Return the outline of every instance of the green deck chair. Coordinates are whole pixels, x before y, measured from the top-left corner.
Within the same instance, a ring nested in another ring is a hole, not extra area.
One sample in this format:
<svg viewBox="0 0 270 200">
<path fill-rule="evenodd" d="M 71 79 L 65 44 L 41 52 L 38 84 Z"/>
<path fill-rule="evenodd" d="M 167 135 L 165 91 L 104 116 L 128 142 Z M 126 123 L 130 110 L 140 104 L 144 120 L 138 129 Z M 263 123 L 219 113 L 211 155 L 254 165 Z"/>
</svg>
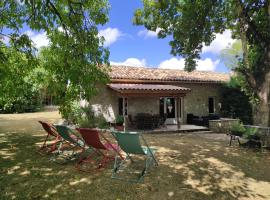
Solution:
<svg viewBox="0 0 270 200">
<path fill-rule="evenodd" d="M 158 166 L 158 163 L 154 155 L 156 149 L 152 148 L 149 147 L 147 143 L 142 134 L 135 132 L 112 132 L 113 137 L 114 136 L 122 150 L 126 153 L 126 157 L 123 161 L 117 156 L 115 157 L 115 161 L 112 176 L 112 178 L 116 179 L 125 180 L 131 182 L 143 182 L 144 177 L 147 172 L 151 166 L 156 165 L 154 166 Z M 124 168 L 124 163 L 128 160 L 130 160 L 132 164 L 134 161 L 132 157 L 131 156 L 133 155 L 141 155 L 146 157 L 144 167 L 142 171 L 137 179 L 127 179 L 119 176 L 119 171 L 123 170 Z M 142 147 L 140 140 L 146 145 Z"/>
<path fill-rule="evenodd" d="M 55 127 L 58 133 L 61 137 L 62 139 L 58 148 L 56 152 L 52 158 L 52 160 L 58 163 L 63 164 L 67 161 L 76 159 L 79 155 L 85 148 L 85 146 L 84 142 L 79 136 L 79 134 L 74 131 L 66 126 L 62 125 L 55 125 Z M 61 160 L 63 161 L 59 161 L 59 159 Z"/>
</svg>

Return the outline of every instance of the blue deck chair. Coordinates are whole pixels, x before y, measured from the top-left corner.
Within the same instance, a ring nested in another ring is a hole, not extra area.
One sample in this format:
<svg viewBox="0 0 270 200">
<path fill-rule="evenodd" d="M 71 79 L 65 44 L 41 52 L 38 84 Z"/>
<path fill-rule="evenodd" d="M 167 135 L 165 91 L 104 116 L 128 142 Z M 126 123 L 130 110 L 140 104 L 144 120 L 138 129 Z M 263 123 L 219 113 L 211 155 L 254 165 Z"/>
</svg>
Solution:
<svg viewBox="0 0 270 200">
<path fill-rule="evenodd" d="M 112 176 L 115 179 L 126 180 L 130 182 L 143 182 L 144 177 L 147 172 L 151 166 L 156 165 L 154 166 L 158 166 L 158 163 L 154 155 L 156 150 L 156 149 L 149 147 L 147 143 L 142 134 L 135 132 L 112 132 L 113 137 L 114 136 L 122 150 L 126 153 L 126 157 L 123 161 L 117 156 L 115 157 L 115 161 Z M 132 157 L 132 155 L 137 155 L 146 156 L 144 168 L 139 175 L 140 176 L 136 179 L 127 179 L 119 176 L 119 172 L 124 169 L 124 163 L 128 160 L 130 160 L 132 164 L 134 161 Z M 142 147 L 140 140 L 146 145 Z"/>
<path fill-rule="evenodd" d="M 59 135 L 60 135 L 62 139 L 61 138 L 60 144 L 57 150 L 52 159 L 54 161 L 61 164 L 65 163 L 66 161 L 78 158 L 78 156 L 85 148 L 85 144 L 83 140 L 78 136 L 79 134 L 74 131 L 66 126 L 60 125 L 55 125 L 56 130 Z M 59 162 L 58 160 L 60 160 L 57 158 L 62 158 L 64 159 L 64 163 L 63 161 Z M 69 152 L 69 154 L 65 154 L 68 152 Z"/>
</svg>

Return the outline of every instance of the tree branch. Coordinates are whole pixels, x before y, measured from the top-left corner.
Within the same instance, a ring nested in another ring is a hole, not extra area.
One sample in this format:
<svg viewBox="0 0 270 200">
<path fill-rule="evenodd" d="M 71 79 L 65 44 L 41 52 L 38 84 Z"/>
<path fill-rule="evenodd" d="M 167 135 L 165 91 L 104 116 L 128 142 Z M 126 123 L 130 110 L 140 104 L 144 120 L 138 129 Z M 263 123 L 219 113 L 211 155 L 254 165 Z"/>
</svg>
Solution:
<svg viewBox="0 0 270 200">
<path fill-rule="evenodd" d="M 67 33 L 67 29 L 63 19 L 61 15 L 53 3 L 49 0 L 47 0 L 47 5 L 49 5 L 49 9 L 51 6 L 52 11 L 56 14 L 60 21 L 62 26 L 63 26 L 64 31 Z"/>
<path fill-rule="evenodd" d="M 266 48 L 268 39 L 263 36 L 258 30 L 257 26 L 250 20 L 250 17 L 241 0 L 236 0 L 238 7 L 238 13 L 242 29 L 243 28 L 247 25 L 249 25 L 248 26 L 245 31 L 246 31 L 255 38 L 256 42 L 260 44 L 264 44 L 263 45 L 264 48 L 265 46 Z M 241 22 L 242 20 L 242 24 Z"/>
</svg>

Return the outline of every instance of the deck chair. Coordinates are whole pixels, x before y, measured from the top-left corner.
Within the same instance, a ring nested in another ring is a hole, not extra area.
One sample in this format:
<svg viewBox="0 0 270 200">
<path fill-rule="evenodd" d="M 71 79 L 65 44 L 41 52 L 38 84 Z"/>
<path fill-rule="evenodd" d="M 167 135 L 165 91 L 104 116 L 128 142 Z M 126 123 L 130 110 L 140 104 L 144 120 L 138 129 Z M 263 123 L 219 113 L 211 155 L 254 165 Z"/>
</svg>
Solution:
<svg viewBox="0 0 270 200">
<path fill-rule="evenodd" d="M 42 121 L 38 121 L 42 126 L 44 130 L 45 130 L 47 134 L 42 146 L 38 149 L 38 153 L 43 154 L 47 154 L 52 152 L 56 150 L 61 138 L 57 132 L 54 126 L 53 126 L 46 122 Z M 50 140 L 50 138 L 53 138 L 53 140 Z"/>
<path fill-rule="evenodd" d="M 94 151 L 90 151 L 89 155 L 82 153 L 80 158 L 76 165 L 76 168 L 81 171 L 89 172 L 93 171 L 93 169 L 90 165 L 90 169 L 86 169 L 86 168 L 89 163 L 94 163 L 98 166 L 94 169 L 98 169 L 106 167 L 109 162 L 114 160 L 115 156 L 115 154 L 119 156 L 122 160 L 123 159 L 122 155 L 121 155 L 119 146 L 116 144 L 112 144 L 101 132 L 96 129 L 84 128 L 78 128 L 77 130 L 81 135 L 87 146 L 93 149 L 94 149 Z M 85 149 L 85 152 L 89 150 Z"/>
<path fill-rule="evenodd" d="M 142 134 L 135 132 L 112 132 L 122 150 L 126 153 L 126 158 L 123 160 L 119 160 L 119 159 L 116 155 L 112 176 L 112 178 L 117 179 L 130 181 L 128 182 L 143 182 L 144 177 L 147 172 L 151 166 L 156 165 L 154 166 L 158 166 L 158 163 L 154 155 L 156 149 L 149 147 L 147 143 Z M 131 156 L 132 155 L 141 155 L 146 157 L 143 170 L 139 173 L 139 177 L 136 179 L 126 179 L 122 177 L 120 177 L 118 172 L 123 171 L 124 167 L 124 163 L 128 160 L 130 160 L 131 164 L 135 162 Z M 140 138 L 145 145 L 146 146 L 141 146 Z"/>
<path fill-rule="evenodd" d="M 61 137 L 62 138 L 59 146 L 56 152 L 52 158 L 52 160 L 58 163 L 63 164 L 70 160 L 73 160 L 78 158 L 80 154 L 84 151 L 85 147 L 85 145 L 84 141 L 80 138 L 76 132 L 66 126 L 62 125 L 55 125 L 56 130 L 57 132 Z"/>
</svg>

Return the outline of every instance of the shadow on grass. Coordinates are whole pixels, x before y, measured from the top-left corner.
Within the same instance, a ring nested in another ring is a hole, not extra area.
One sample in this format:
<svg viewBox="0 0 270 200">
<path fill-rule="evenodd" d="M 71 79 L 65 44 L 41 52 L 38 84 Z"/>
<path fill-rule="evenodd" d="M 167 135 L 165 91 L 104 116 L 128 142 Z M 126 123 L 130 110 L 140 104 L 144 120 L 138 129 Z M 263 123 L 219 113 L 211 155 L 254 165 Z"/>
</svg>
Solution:
<svg viewBox="0 0 270 200">
<path fill-rule="evenodd" d="M 144 184 L 132 184 L 110 179 L 112 167 L 95 173 L 85 173 L 79 172 L 74 169 L 74 162 L 63 165 L 59 165 L 50 161 L 48 156 L 41 156 L 36 152 L 37 146 L 42 140 L 44 136 L 34 131 L 33 133 L 27 132 L 0 132 L 0 199 L 118 199 L 270 199 L 270 174 L 269 170 L 270 164 L 269 160 L 262 155 L 257 155 L 256 153 L 244 151 L 238 148 L 229 148 L 222 142 L 190 135 L 181 136 L 176 134 L 172 135 L 147 135 L 146 138 L 151 145 L 158 147 L 157 158 L 159 162 L 159 167 L 155 168 L 146 175 Z"/>
</svg>

